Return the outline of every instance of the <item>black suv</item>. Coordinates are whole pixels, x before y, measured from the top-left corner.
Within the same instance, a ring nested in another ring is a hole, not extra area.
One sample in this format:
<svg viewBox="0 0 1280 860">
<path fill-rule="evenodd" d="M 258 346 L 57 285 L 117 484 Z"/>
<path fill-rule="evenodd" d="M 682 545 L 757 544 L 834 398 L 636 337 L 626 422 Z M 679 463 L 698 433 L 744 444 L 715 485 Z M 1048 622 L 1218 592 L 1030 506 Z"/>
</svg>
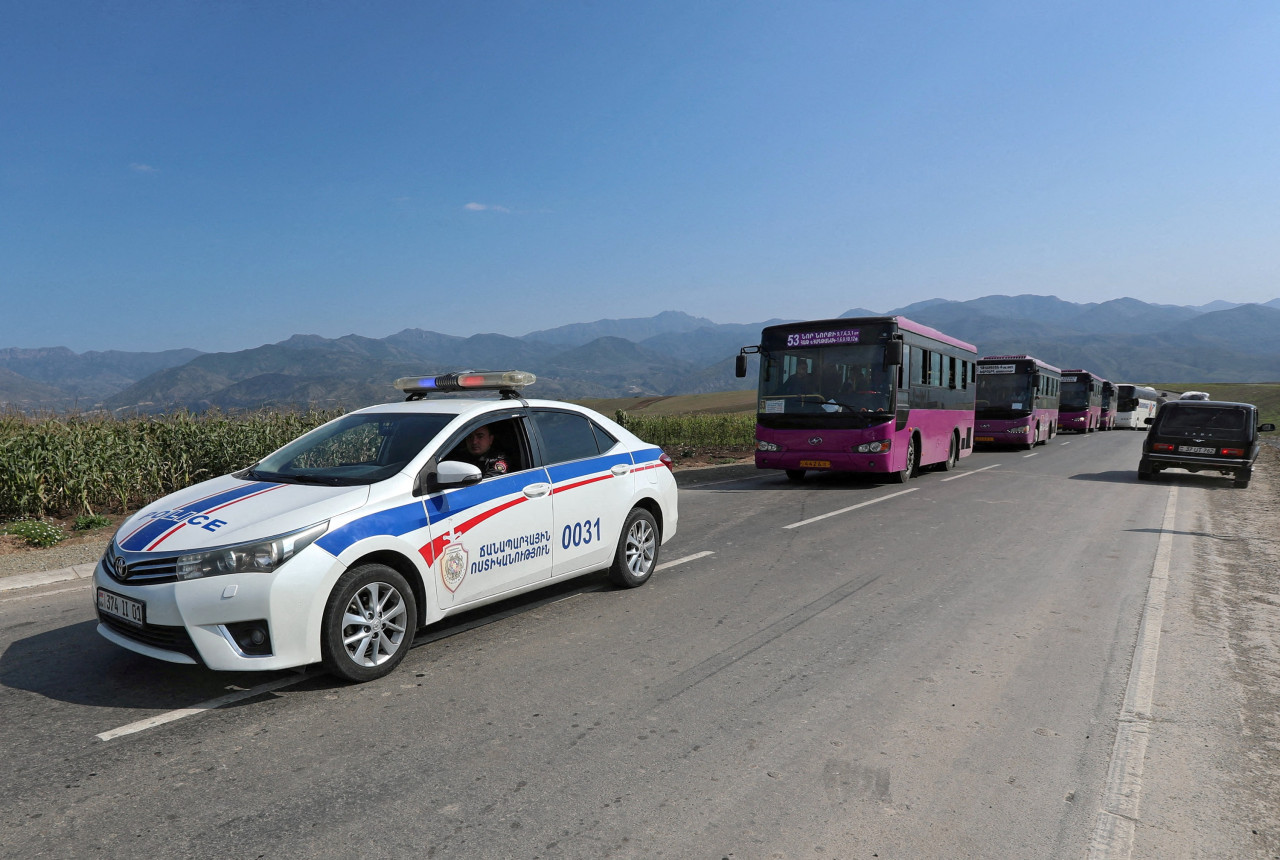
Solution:
<svg viewBox="0 0 1280 860">
<path fill-rule="evenodd" d="M 1138 478 L 1148 481 L 1165 468 L 1181 468 L 1192 472 L 1209 471 L 1234 476 L 1234 487 L 1247 488 L 1259 448 L 1258 433 L 1275 430 L 1274 424 L 1257 424 L 1257 409 L 1253 404 L 1204 400 L 1177 400 L 1161 405 L 1155 417 L 1146 419 L 1150 426 L 1142 447 L 1142 455 L 1138 468 Z"/>
</svg>

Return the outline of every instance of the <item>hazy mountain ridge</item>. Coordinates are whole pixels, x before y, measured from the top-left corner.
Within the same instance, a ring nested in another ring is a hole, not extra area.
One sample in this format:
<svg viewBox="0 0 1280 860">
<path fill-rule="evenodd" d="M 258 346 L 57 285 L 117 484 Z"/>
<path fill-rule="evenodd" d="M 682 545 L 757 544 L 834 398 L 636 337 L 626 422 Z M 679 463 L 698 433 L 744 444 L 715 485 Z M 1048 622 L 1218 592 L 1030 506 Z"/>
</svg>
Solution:
<svg viewBox="0 0 1280 860">
<path fill-rule="evenodd" d="M 234 352 L 204 353 L 191 349 L 139 354 L 116 351 L 77 354 L 64 347 L 34 350 L 0 349 L 0 405 L 25 409 L 105 409 L 129 411 L 279 408 L 308 405 L 351 408 L 400 398 L 391 381 L 400 376 L 512 367 L 532 371 L 540 378 L 531 396 L 570 398 L 706 393 L 751 387 L 755 371 L 744 381 L 733 376 L 733 359 L 740 347 L 757 343 L 761 329 L 782 319 L 746 324 L 719 324 L 673 310 L 653 316 L 570 324 L 517 337 L 495 334 L 462 337 L 410 327 L 382 339 L 351 334 L 336 338 L 298 334 L 276 343 Z M 1128 298 L 1083 304 L 1030 294 L 959 301 L 931 299 L 879 314 L 857 307 L 843 316 L 901 314 L 975 344 L 981 354 L 1029 352 L 1061 367 L 1085 367 L 1117 381 L 1201 380 L 1207 382 L 1280 380 L 1280 298 L 1261 305 L 1216 301 L 1199 308 L 1151 304 Z"/>
</svg>

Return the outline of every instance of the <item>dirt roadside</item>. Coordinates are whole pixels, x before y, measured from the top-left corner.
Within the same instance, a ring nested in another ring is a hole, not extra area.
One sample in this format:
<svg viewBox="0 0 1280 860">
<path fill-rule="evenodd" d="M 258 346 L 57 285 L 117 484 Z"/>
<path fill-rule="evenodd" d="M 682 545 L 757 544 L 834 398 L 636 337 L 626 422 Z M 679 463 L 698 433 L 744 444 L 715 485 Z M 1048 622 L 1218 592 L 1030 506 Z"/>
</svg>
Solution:
<svg viewBox="0 0 1280 860">
<path fill-rule="evenodd" d="M 1201 476 L 1179 483 L 1179 507 L 1190 511 L 1190 519 L 1179 516 L 1181 530 L 1175 536 L 1174 553 L 1191 550 L 1193 563 L 1173 565 L 1167 591 L 1158 660 L 1156 687 L 1133 858 L 1252 858 L 1280 860 L 1280 448 L 1264 445 L 1250 487 L 1242 491 L 1218 486 L 1216 480 Z"/>
</svg>

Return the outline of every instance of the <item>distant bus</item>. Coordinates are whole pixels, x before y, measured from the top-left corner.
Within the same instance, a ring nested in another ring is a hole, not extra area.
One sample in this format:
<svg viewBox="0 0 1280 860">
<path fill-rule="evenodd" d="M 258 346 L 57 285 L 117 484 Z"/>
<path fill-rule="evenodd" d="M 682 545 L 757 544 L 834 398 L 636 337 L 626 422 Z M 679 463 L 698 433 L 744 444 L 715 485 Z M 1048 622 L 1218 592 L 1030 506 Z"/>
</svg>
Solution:
<svg viewBox="0 0 1280 860">
<path fill-rule="evenodd" d="M 1109 381 L 1104 380 L 1102 386 L 1102 396 L 1100 417 L 1098 430 L 1110 430 L 1114 429 L 1117 410 L 1117 402 L 1115 385 Z"/>
<path fill-rule="evenodd" d="M 1102 399 L 1104 378 L 1085 370 L 1062 370 L 1062 380 L 1059 410 L 1059 429 L 1081 432 L 1093 432 L 1098 429 L 1102 419 Z"/>
<path fill-rule="evenodd" d="M 801 480 L 807 470 L 882 473 L 904 483 L 927 464 L 949 469 L 972 452 L 974 418 L 976 347 L 899 315 L 824 320 L 769 326 L 762 330 L 760 345 L 742 348 L 737 360 L 737 376 L 746 376 L 746 355 L 760 354 L 755 462 L 759 469 L 783 469 L 791 480 Z"/>
<path fill-rule="evenodd" d="M 976 370 L 977 392 L 975 415 L 975 444 L 980 447 L 984 445 L 1011 445 L 1024 446 L 1029 449 L 1052 438 L 1057 433 L 1061 370 L 1030 355 L 995 355 L 979 359 Z"/>
<path fill-rule="evenodd" d="M 1130 384 L 1118 384 L 1117 389 L 1117 410 L 1115 424 L 1116 428 L 1143 430 L 1147 430 L 1146 419 L 1154 416 L 1157 408 L 1162 399 L 1158 391 L 1150 387 Z"/>
</svg>

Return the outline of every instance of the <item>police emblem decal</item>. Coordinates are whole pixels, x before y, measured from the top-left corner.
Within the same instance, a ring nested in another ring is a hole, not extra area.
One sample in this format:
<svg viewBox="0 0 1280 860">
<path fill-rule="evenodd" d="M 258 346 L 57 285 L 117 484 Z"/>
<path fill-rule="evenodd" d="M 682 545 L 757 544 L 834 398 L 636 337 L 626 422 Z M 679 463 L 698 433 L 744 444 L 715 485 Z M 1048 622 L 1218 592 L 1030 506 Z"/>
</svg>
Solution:
<svg viewBox="0 0 1280 860">
<path fill-rule="evenodd" d="M 451 593 L 455 592 L 461 584 L 467 572 L 468 554 L 464 547 L 456 544 L 446 549 L 440 559 L 441 578 L 444 585 Z"/>
</svg>

